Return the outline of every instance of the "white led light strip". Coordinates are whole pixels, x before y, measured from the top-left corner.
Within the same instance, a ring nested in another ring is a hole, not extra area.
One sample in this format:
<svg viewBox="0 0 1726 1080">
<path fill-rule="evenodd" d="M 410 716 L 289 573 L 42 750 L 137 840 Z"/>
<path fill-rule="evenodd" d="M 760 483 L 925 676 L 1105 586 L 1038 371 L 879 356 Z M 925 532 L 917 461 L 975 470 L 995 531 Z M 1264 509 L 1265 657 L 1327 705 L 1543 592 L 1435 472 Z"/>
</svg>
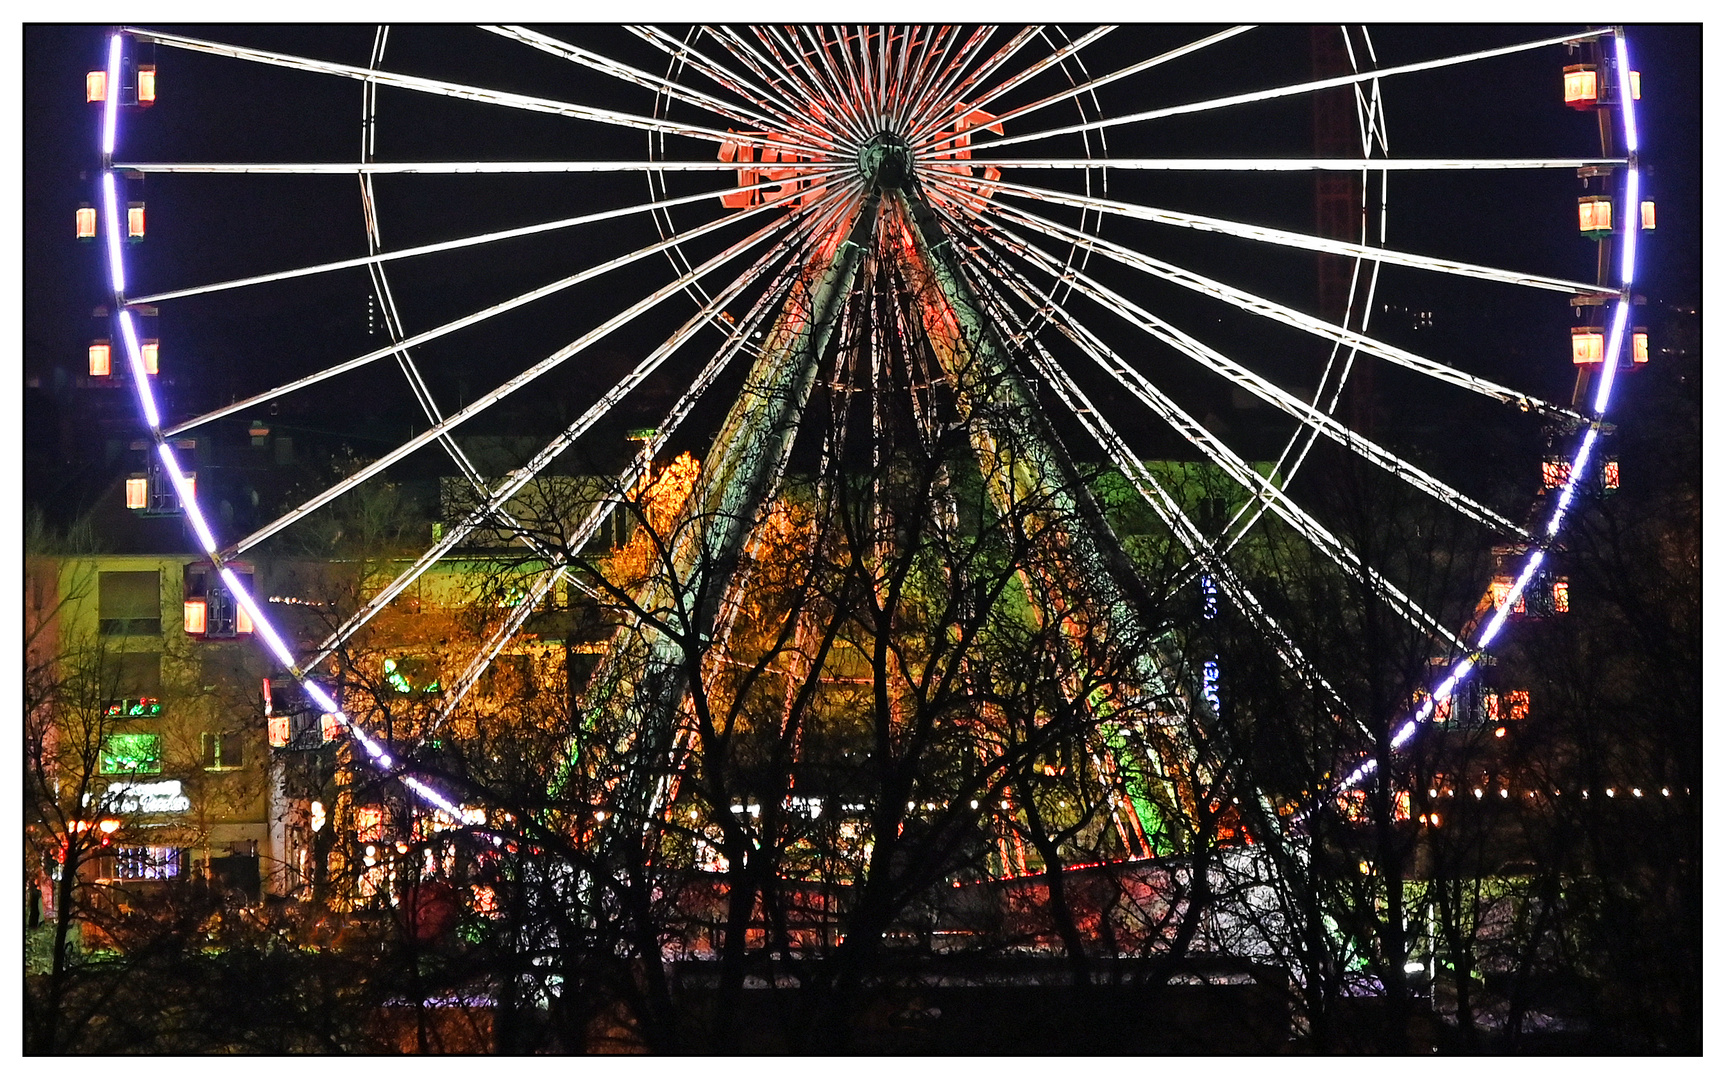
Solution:
<svg viewBox="0 0 1726 1080">
<path fill-rule="evenodd" d="M 117 177 L 113 159 L 118 139 L 119 85 L 123 40 L 117 32 L 109 38 L 106 73 L 107 85 L 102 118 L 100 144 L 102 163 L 99 191 L 105 222 L 108 269 L 118 321 L 140 409 L 166 473 L 207 557 L 219 572 L 223 582 L 249 616 L 256 632 L 315 702 L 350 732 L 375 764 L 386 771 L 395 767 L 395 759 L 345 714 L 330 693 L 309 678 L 266 615 L 221 556 L 213 533 L 199 506 L 190 481 L 179 467 L 175 452 L 161 431 L 161 414 L 145 368 L 132 311 L 127 306 Z M 399 779 L 428 803 L 461 820 L 461 807 L 418 779 L 404 775 Z"/>
<path fill-rule="evenodd" d="M 1625 154 L 1622 218 L 1623 225 L 1617 296 L 1588 426 L 1569 467 L 1569 473 L 1544 532 L 1544 543 L 1555 539 L 1573 500 L 1602 427 L 1625 344 L 1631 307 L 1640 216 L 1639 134 L 1629 82 L 1630 64 L 1626 34 L 1621 26 L 1610 31 L 1615 56 Z M 1474 654 L 1460 660 L 1391 738 L 1392 749 L 1401 749 L 1431 715 L 1438 701 L 1448 698 L 1477 665 L 1477 658 L 1497 637 L 1548 553 L 1541 547 L 1530 552 L 1520 574 L 1477 639 Z M 1379 760 L 1368 756 L 1334 790 L 1340 792 L 1363 782 L 1377 771 Z"/>
</svg>

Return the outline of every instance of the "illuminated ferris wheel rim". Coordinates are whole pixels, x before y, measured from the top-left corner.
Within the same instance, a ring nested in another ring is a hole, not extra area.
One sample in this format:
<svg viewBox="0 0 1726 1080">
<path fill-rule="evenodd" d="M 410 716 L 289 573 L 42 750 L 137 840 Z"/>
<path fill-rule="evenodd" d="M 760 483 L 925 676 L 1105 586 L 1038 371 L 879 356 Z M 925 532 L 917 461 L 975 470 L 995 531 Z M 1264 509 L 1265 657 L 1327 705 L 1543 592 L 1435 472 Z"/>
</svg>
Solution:
<svg viewBox="0 0 1726 1080">
<path fill-rule="evenodd" d="M 896 131 L 895 124 L 904 126 L 902 137 L 918 159 L 919 170 L 931 190 L 931 198 L 949 212 L 954 206 L 963 211 L 977 210 L 980 201 L 1002 221 L 1025 230 L 1059 233 L 1060 224 L 1026 211 L 979 199 L 978 187 L 989 186 L 1001 192 L 1047 202 L 1075 199 L 1072 194 L 998 178 L 978 184 L 973 168 L 1050 170 L 1051 168 L 1088 171 L 1104 167 L 1129 169 L 1259 170 L 1260 171 L 1339 169 L 1349 171 L 1388 171 L 1393 169 L 1575 168 L 1589 164 L 1622 167 L 1622 215 L 1624 239 L 1617 255 L 1617 294 L 1613 299 L 1604 362 L 1586 417 L 1432 363 L 1423 372 L 1526 409 L 1534 408 L 1581 422 L 1584 430 L 1570 464 L 1569 477 L 1560 490 L 1544 527 L 1526 531 L 1502 520 L 1491 522 L 1529 541 L 1529 552 L 1520 574 L 1466 654 L 1393 738 L 1393 746 L 1401 747 L 1431 714 L 1434 701 L 1448 695 L 1475 668 L 1480 652 L 1496 639 L 1512 609 L 1546 557 L 1546 546 L 1556 538 L 1595 447 L 1615 383 L 1618 360 L 1624 354 L 1636 260 L 1637 212 L 1639 201 L 1638 139 L 1634 103 L 1629 93 L 1619 103 L 1626 155 L 1621 158 L 1574 159 L 1394 160 L 1394 159 L 1310 159 L 1301 161 L 1275 159 L 1070 159 L 980 156 L 970 153 L 969 142 L 959 138 L 959 132 L 937 126 L 955 118 L 938 112 L 922 118 L 921 126 L 904 110 L 887 109 L 885 122 L 872 127 L 858 109 L 828 133 L 827 139 L 809 131 L 811 125 L 801 117 L 781 133 L 787 137 L 772 139 L 767 135 L 638 117 L 540 98 L 482 90 L 439 81 L 380 71 L 375 64 L 368 69 L 225 45 L 146 30 L 125 29 L 110 36 L 106 68 L 107 86 L 113 88 L 105 99 L 101 124 L 102 170 L 98 189 L 104 219 L 108 267 L 121 339 L 146 425 L 149 427 L 159 457 L 205 552 L 273 655 L 302 683 L 316 703 L 341 719 L 379 767 L 392 770 L 397 764 L 392 756 L 339 710 L 336 701 L 308 674 L 334 647 L 328 641 L 314 661 L 300 666 L 276 629 L 226 563 L 234 556 L 311 510 L 303 507 L 261 532 L 225 548 L 219 547 L 186 477 L 179 468 L 170 440 L 171 436 L 238 410 L 383 357 L 405 355 L 408 348 L 487 317 L 490 311 L 468 316 L 425 333 L 402 339 L 392 326 L 393 340 L 390 346 L 225 409 L 164 430 L 157 402 L 147 379 L 132 307 L 198 293 L 327 271 L 336 267 L 367 266 L 380 271 L 387 261 L 497 240 L 499 233 L 394 252 L 380 251 L 374 240 L 372 253 L 367 258 L 129 299 L 125 296 L 125 265 L 120 234 L 116 174 L 125 171 L 181 172 L 349 172 L 369 179 L 370 176 L 389 172 L 483 172 L 645 170 L 646 172 L 687 171 L 737 171 L 736 162 L 422 162 L 422 163 L 374 163 L 367 154 L 356 164 L 115 163 L 114 157 L 118 141 L 119 86 L 123 35 L 257 62 L 302 68 L 348 78 L 364 79 L 369 89 L 381 84 L 471 100 L 483 100 L 504 107 L 516 107 L 659 132 L 661 134 L 690 135 L 722 143 L 750 146 L 765 159 L 765 151 L 781 151 L 788 147 L 805 159 L 797 162 L 801 167 L 789 175 L 741 187 L 761 194 L 765 201 L 676 238 L 682 241 L 765 210 L 793 210 L 782 217 L 779 224 L 793 222 L 802 196 L 795 190 L 786 195 L 785 180 L 809 181 L 812 189 L 829 197 L 839 189 L 850 192 L 853 199 L 862 194 L 855 175 L 846 183 L 844 164 L 833 162 L 848 150 L 853 155 L 881 131 Z M 1608 38 L 1619 72 L 1629 72 L 1628 45 L 1622 28 L 1603 28 L 1457 56 L 1391 67 L 1224 98 L 1115 117 L 1081 120 L 1077 125 L 1001 136 L 989 142 L 992 155 L 1002 148 L 1065 134 L 1099 133 L 1106 127 L 1360 83 L 1417 71 L 1554 45 Z M 1596 292 L 1597 284 L 1515 273 L 1087 197 L 1083 209 L 1150 217 L 1153 221 L 1215 231 L 1236 230 L 1236 235 L 1368 260 L 1376 267 L 1387 262 L 1563 292 Z M 432 430 L 354 480 L 331 489 L 316 504 L 321 505 L 433 439 L 446 440 L 450 428 L 479 410 L 470 407 L 435 425 Z M 1360 350 L 1421 370 L 1421 359 L 1345 329 L 1332 327 L 1329 336 L 1336 345 Z M 1260 312 L 1325 335 L 1309 316 L 1246 296 L 1208 278 L 1187 283 L 1201 290 L 1213 289 L 1239 300 L 1261 301 Z M 724 265 L 747 249 L 745 243 L 763 242 L 776 232 L 773 223 L 761 228 L 747 241 L 687 272 L 677 284 L 683 288 L 698 282 L 708 270 Z M 805 215 L 793 237 L 817 235 L 820 228 L 834 228 L 845 215 L 828 206 L 824 215 Z M 1062 239 L 1113 256 L 1145 259 L 1148 273 L 1157 271 L 1148 257 L 1130 250 L 1114 250 L 1092 235 L 1063 236 Z M 412 789 L 439 809 L 459 814 L 459 807 L 414 777 L 404 774 L 400 777 Z M 642 210 L 643 206 L 603 212 L 533 227 L 532 231 L 569 226 Z M 531 476 L 527 469 L 491 494 L 492 510 L 501 509 L 506 496 L 512 494 Z M 519 377 L 505 385 L 505 393 L 525 383 L 565 358 L 553 357 L 532 369 L 528 378 Z M 911 61 L 912 48 L 904 48 L 896 58 L 884 49 L 880 75 L 886 80 L 887 58 L 900 64 L 901 74 Z M 1346 788 L 1369 776 L 1378 764 L 1369 758 L 1339 786 Z M 404 577 L 411 581 L 436 561 L 441 552 L 434 547 Z M 1011 238 L 1006 251 L 1020 255 L 1022 262 L 1033 265 L 1037 256 L 1027 256 L 1034 246 L 1020 239 L 1016 249 Z M 1236 28 L 1175 51 L 1177 55 L 1241 32 L 1247 28 Z M 710 322 L 723 310 L 722 304 L 708 303 L 693 324 Z M 1111 28 L 1102 28 L 1070 43 L 1073 54 Z M 720 191 L 657 201 L 662 204 L 681 204 L 721 194 Z M 1262 505 L 1274 505 L 1279 496 L 1273 485 L 1262 484 Z M 1183 543 L 1204 543 L 1203 537 L 1170 526 Z M 712 362 L 696 382 L 703 389 L 722 364 Z M 618 263 L 618 260 L 574 276 L 575 281 L 589 279 Z M 768 259 L 758 263 L 745 277 L 747 281 L 765 277 Z M 685 338 L 677 337 L 656 353 L 654 367 Z M 818 62 L 812 54 L 802 57 L 813 81 L 820 81 L 810 64 Z M 1150 333 L 1159 321 L 1148 311 L 1141 325 Z M 1315 438 L 1324 421 L 1317 416 L 1308 416 Z M 527 299 L 509 302 L 513 307 L 544 295 L 551 290 L 538 290 Z M 491 28 L 506 35 L 522 36 L 518 28 Z M 637 304 L 625 314 L 632 317 L 652 304 Z M 1188 356 L 1205 351 L 1199 343 L 1189 343 Z M 538 596 L 551 586 L 552 574 L 544 576 Z M 599 403 L 603 407 L 622 395 L 615 391 Z M 548 462 L 553 456 L 550 447 L 535 460 Z M 1014 237 L 1005 223 L 996 228 L 1002 236 Z M 646 249 L 649 253 L 675 246 L 674 242 Z M 858 31 L 855 39 L 869 40 L 869 29 Z M 921 59 L 926 62 L 933 51 L 926 43 Z M 383 602 L 400 592 L 401 578 Z M 891 31 L 875 32 L 882 41 L 890 40 Z M 647 450 L 656 448 L 651 442 L 639 463 L 652 459 Z M 964 64 L 951 69 L 957 76 L 964 77 Z M 1357 435 L 1349 443 L 1351 449 L 1363 442 Z M 502 394 L 488 395 L 487 405 L 501 397 Z M 739 287 L 726 295 L 731 299 L 743 291 Z M 794 30 L 777 39 L 782 41 L 795 36 Z M 657 212 L 665 208 L 657 204 L 645 208 Z M 1153 59 L 1157 63 L 1173 57 L 1169 54 Z M 978 100 L 960 107 L 979 108 Z M 1110 432 L 1097 433 L 1105 444 Z M 1090 284 L 1106 291 L 1107 287 L 1093 280 Z M 776 186 L 781 192 L 777 197 L 769 196 Z M 1180 268 L 1161 268 L 1175 275 Z M 607 322 L 606 330 L 624 319 Z M 781 118 L 797 109 L 781 110 Z M 722 355 L 728 360 L 735 346 Z M 554 283 L 565 288 L 573 281 Z M 608 73 L 617 74 L 615 61 Z M 1209 359 L 1223 359 L 1212 351 Z M 1177 334 L 1166 323 L 1161 328 Z M 509 230 L 516 235 L 530 230 Z M 859 50 L 859 57 L 867 56 L 867 50 Z M 531 610 L 531 604 L 522 604 L 523 610 Z"/>
</svg>

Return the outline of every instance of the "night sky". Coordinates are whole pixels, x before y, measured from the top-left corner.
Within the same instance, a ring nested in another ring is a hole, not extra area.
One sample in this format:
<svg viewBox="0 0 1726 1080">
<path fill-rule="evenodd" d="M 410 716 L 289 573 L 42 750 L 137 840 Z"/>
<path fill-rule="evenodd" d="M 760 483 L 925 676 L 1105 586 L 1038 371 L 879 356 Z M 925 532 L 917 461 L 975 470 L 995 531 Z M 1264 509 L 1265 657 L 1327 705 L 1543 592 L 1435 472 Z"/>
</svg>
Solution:
<svg viewBox="0 0 1726 1080">
<path fill-rule="evenodd" d="M 105 300 L 99 248 L 72 240 L 73 209 L 94 196 L 97 108 L 83 103 L 83 73 L 101 62 L 101 27 L 27 26 L 24 33 L 24 379 L 43 394 L 82 373 L 93 307 Z M 150 236 L 128 251 L 132 295 L 366 253 L 354 178 L 153 176 L 144 185 Z M 359 149 L 360 83 L 159 48 L 160 100 L 147 112 L 123 115 L 119 160 L 353 161 Z M 180 419 L 381 345 L 367 333 L 369 285 L 363 269 L 163 304 L 159 324 L 168 412 Z M 1551 49 L 1385 82 L 1392 156 L 1597 156 L 1594 116 L 1564 109 L 1557 96 L 1562 53 Z M 1391 181 L 1390 246 L 1591 281 L 1595 246 L 1575 232 L 1575 174 L 1547 169 L 1532 173 L 1398 174 Z M 1372 330 L 1388 340 L 1563 404 L 1572 382 L 1565 297 L 1387 268 L 1378 302 L 1433 313 L 1433 326 L 1419 330 L 1380 314 Z M 1635 28 L 1632 49 L 1643 78 L 1645 194 L 1659 202 L 1659 226 L 1643 246 L 1641 283 L 1651 305 L 1700 303 L 1700 29 L 1686 25 Z M 386 249 L 646 201 L 646 178 L 625 176 L 382 177 L 376 182 Z M 377 160 L 642 158 L 645 133 L 384 88 L 381 92 Z M 391 283 L 411 333 L 658 239 L 651 219 L 642 216 L 391 266 Z M 667 259 L 661 256 L 422 349 L 417 355 L 438 398 L 450 411 L 669 280 Z M 408 26 L 392 32 L 386 68 L 648 114 L 653 94 L 472 28 Z M 1123 112 L 1310 79 L 1307 30 L 1272 26 L 1098 92 L 1104 113 Z M 1110 156 L 1310 156 L 1311 105 L 1303 98 L 1109 130 Z M 464 432 L 550 435 L 694 310 L 681 296 L 605 340 Z M 1302 231 L 1313 230 L 1312 176 L 1137 174 L 1113 171 L 1108 196 Z M 1311 339 L 1093 261 L 1098 276 L 1285 386 L 1302 386 L 1321 351 Z M 1110 218 L 1104 236 L 1310 311 L 1314 304 L 1313 256 Z M 393 363 L 382 363 L 282 403 L 279 419 L 340 435 L 371 455 L 423 424 Z M 1458 447 L 1455 428 L 1484 422 L 1477 407 L 1394 374 L 1379 386 L 1392 442 L 1439 465 Z M 1072 309 L 1197 413 L 1214 412 L 1248 451 L 1260 418 L 1229 414 L 1227 387 L 1080 303 Z M 364 65 L 372 48 L 372 27 L 173 27 L 189 35 Z M 1554 27 L 1395 27 L 1372 31 L 1381 67 L 1551 35 Z M 709 330 L 632 399 L 581 454 L 590 465 L 615 460 L 622 428 L 653 423 L 720 339 Z M 1082 55 L 1092 75 L 1205 34 L 1209 28 L 1126 26 Z M 664 71 L 664 57 L 615 26 L 543 28 L 651 71 Z M 1176 450 L 1151 416 L 1113 406 L 1127 399 L 1086 375 L 1080 377 L 1147 454 Z M 695 450 L 717 426 L 730 392 L 724 388 L 688 425 Z M 670 137 L 667 157 L 712 160 L 711 143 Z M 1081 150 L 1073 136 L 1002 152 L 1064 156 Z M 1010 106 L 1049 93 L 1062 77 L 1055 72 L 999 104 Z M 671 177 L 673 195 L 718 185 L 715 173 Z M 677 210 L 680 229 L 719 214 L 716 201 Z M 26 398 L 26 441 L 42 439 L 39 410 Z M 689 250 L 698 259 L 743 234 Z M 1525 426 L 1510 437 L 1526 450 L 1536 433 Z M 1477 458 L 1451 463 L 1463 474 L 1483 467 Z M 679 104 L 670 115 L 713 124 Z M 219 429 L 239 438 L 244 414 Z M 1053 187 L 1051 173 L 1018 177 Z"/>
</svg>

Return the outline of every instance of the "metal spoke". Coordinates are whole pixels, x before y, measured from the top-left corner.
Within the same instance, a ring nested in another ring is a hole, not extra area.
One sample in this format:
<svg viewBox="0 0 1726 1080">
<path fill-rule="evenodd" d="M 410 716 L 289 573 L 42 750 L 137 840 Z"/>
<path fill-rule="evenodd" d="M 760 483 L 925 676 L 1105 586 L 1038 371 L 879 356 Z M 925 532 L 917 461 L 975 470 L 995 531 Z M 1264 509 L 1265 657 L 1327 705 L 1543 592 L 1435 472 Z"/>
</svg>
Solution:
<svg viewBox="0 0 1726 1080">
<path fill-rule="evenodd" d="M 707 324 L 729 299 L 738 294 L 807 236 L 809 230 L 801 228 L 782 240 L 724 292 L 712 300 L 601 399 L 592 406 L 527 464 L 502 482 L 466 519 L 434 545 L 320 644 L 317 657 L 308 667 L 317 665 L 431 567 L 441 560 L 498 508 L 542 471 L 688 338 L 703 325 Z M 568 552 L 579 551 L 589 540 L 613 505 L 609 500 L 602 500 L 566 544 Z M 671 431 L 657 432 L 654 443 L 660 446 Z M 733 331 L 730 342 L 744 341 L 744 330 Z M 721 353 L 728 358 L 736 351 L 734 345 Z M 636 463 L 653 460 L 644 452 Z M 677 423 L 685 416 L 672 410 Z M 669 287 L 674 292 L 682 283 Z"/>
<path fill-rule="evenodd" d="M 778 121 L 750 107 L 736 105 L 553 37 L 518 25 L 482 25 L 481 29 L 520 41 L 532 47 L 660 93 L 737 122 L 767 128 L 774 127 Z"/>
<path fill-rule="evenodd" d="M 984 183 L 960 173 L 943 177 L 967 186 L 987 186 L 1001 192 L 1084 209 L 1091 209 L 1126 217 L 1357 259 L 1412 267 L 1442 273 L 1568 293 L 1591 292 L 1599 287 L 1589 283 L 1483 266 L 1240 222 L 1089 196 L 1078 195 L 1001 180 Z"/>
<path fill-rule="evenodd" d="M 1156 119 L 1269 100 L 1364 82 L 1391 76 L 1441 68 L 1556 45 L 1568 44 L 1610 34 L 1611 30 L 1590 30 L 1465 54 L 1318 80 L 1074 124 L 995 140 L 992 145 L 1001 146 L 1038 140 L 1061 135 L 1097 130 Z"/>
<path fill-rule="evenodd" d="M 245 551 L 410 454 L 445 431 L 450 430 L 557 367 L 595 342 L 696 280 L 787 227 L 790 221 L 782 219 L 735 243 L 697 268 L 632 305 L 479 398 L 440 424 L 416 436 L 240 541 L 233 549 L 234 555 Z"/>
<path fill-rule="evenodd" d="M 1449 629 L 1422 608 L 1284 493 L 1271 478 L 1260 475 L 1243 459 L 1097 337 L 1074 319 L 1060 305 L 1051 303 L 1045 307 L 1065 334 L 1100 367 L 1198 449 L 1230 479 L 1260 502 L 1346 572 L 1372 587 L 1402 618 L 1460 648 L 1462 643 Z"/>
<path fill-rule="evenodd" d="M 1054 66 L 1115 30 L 1116 26 L 1100 26 L 1059 48 L 1046 57 L 1041 58 L 999 84 L 970 104 L 972 109 L 981 109 L 1018 86 Z M 931 125 L 926 125 L 924 130 L 916 133 L 917 139 L 926 136 Z"/>
<path fill-rule="evenodd" d="M 1366 352 L 1432 378 L 1517 407 L 1561 419 L 1582 421 L 1577 413 L 1478 376 L 1472 375 L 1267 299 L 1041 217 L 993 203 L 989 212 L 1044 234 L 1072 242 L 1163 280 L 1227 302 L 1234 306 L 1337 343 Z"/>
<path fill-rule="evenodd" d="M 1291 172 L 1310 171 L 1462 171 L 1551 169 L 1570 170 L 1588 167 L 1611 167 L 1625 164 L 1627 159 L 1606 157 L 1581 158 L 1465 158 L 1401 159 L 1373 158 L 972 158 L 975 162 L 1005 168 L 1051 170 L 1094 169 L 1115 169 L 1145 171 L 1193 171 L 1216 172 L 1243 171 Z M 1000 138 L 985 145 L 990 148 L 1000 145 Z"/>
<path fill-rule="evenodd" d="M 1060 281 L 1072 283 L 1104 308 L 1128 320 L 1140 329 L 1278 409 L 1439 502 L 1481 524 L 1523 542 L 1533 542 L 1534 536 L 1502 515 L 1344 425 L 1324 411 L 1287 392 L 1078 269 L 1052 270 L 1053 257 L 1042 251 L 1045 269 Z M 1001 228 L 1000 235 L 1016 244 L 1021 253 L 1034 245 L 1009 229 Z"/>
<path fill-rule="evenodd" d="M 827 139 L 832 136 L 809 123 L 808 117 L 800 113 L 794 103 L 770 84 L 758 86 L 715 61 L 690 44 L 678 40 L 657 27 L 647 26 L 628 26 L 627 30 L 667 55 L 680 64 L 686 64 L 721 88 L 752 102 L 759 108 L 778 117 L 778 127 L 803 131 L 815 137 Z M 712 35 L 704 26 L 702 31 Z"/>
<path fill-rule="evenodd" d="M 1100 87 L 1228 40 L 1254 28 L 1249 25 L 1241 25 L 1217 33 L 1081 83 L 1058 93 L 1009 111 L 997 117 L 997 121 L 1003 123 L 1018 119 L 1031 113 L 1093 91 Z M 930 143 L 925 149 L 931 151 L 947 143 L 950 139 Z"/>
<path fill-rule="evenodd" d="M 165 437 L 173 436 L 355 369 L 393 354 L 397 348 L 417 346 L 556 293 L 684 242 L 715 231 L 738 220 L 807 196 L 809 191 L 786 195 L 757 207 L 739 212 L 658 242 L 478 311 L 417 334 L 398 344 L 376 350 L 194 418 L 164 432 Z"/>
<path fill-rule="evenodd" d="M 354 268 L 379 265 L 392 261 L 448 251 L 542 233 L 615 218 L 709 200 L 734 191 L 764 190 L 781 186 L 783 181 L 773 180 L 745 186 L 727 188 L 552 221 L 397 250 L 266 274 L 151 294 L 131 301 L 138 304 L 153 303 Z M 838 169 L 821 169 L 820 175 L 828 175 Z"/>
<path fill-rule="evenodd" d="M 1021 348 L 1028 348 L 1033 367 L 1096 441 L 1184 550 L 1271 642 L 1280 659 L 1309 685 L 1321 690 L 1338 706 L 1342 699 L 1219 552 L 1179 504 L 1072 379 L 1070 375 L 1022 320 L 1010 319 L 1019 328 L 1015 340 Z M 992 283 L 999 279 L 1033 310 L 1042 311 L 1055 303 L 1050 294 L 1037 289 L 1003 261 L 997 252 L 989 251 L 987 273 L 974 275 L 996 306 L 998 323 L 1011 311 Z"/>
<path fill-rule="evenodd" d="M 254 62 L 353 79 L 375 80 L 377 84 L 470 101 L 612 125 L 721 142 L 740 141 L 766 146 L 766 139 L 747 133 L 734 133 L 698 125 L 677 123 L 557 100 L 495 90 L 447 81 L 396 73 L 149 30 L 128 28 L 125 32 L 143 41 Z M 793 143 L 796 149 L 813 153 L 821 151 L 816 147 Z"/>
</svg>

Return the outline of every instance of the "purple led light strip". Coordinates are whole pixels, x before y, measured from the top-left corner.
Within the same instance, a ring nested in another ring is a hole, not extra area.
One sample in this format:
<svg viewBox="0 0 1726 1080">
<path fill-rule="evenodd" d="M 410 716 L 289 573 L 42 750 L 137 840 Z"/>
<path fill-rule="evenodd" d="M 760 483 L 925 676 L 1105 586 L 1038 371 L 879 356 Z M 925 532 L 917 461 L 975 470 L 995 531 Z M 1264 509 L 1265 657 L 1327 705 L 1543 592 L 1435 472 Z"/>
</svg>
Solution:
<svg viewBox="0 0 1726 1080">
<path fill-rule="evenodd" d="M 1640 216 L 1639 135 L 1629 80 L 1630 66 L 1627 39 L 1622 26 L 1613 31 L 1621 113 L 1627 161 L 1623 203 L 1623 242 L 1619 263 L 1619 288 L 1593 406 L 1593 416 L 1571 463 L 1569 473 L 1544 534 L 1548 541 L 1555 538 L 1571 504 L 1603 424 L 1624 346 L 1631 307 Z M 1449 697 L 1459 683 L 1475 668 L 1479 654 L 1496 638 L 1547 554 L 1545 549 L 1533 550 L 1514 584 L 1477 640 L 1474 654 L 1462 659 L 1391 738 L 1392 749 L 1401 749 L 1430 716 L 1438 701 Z M 1368 757 L 1333 789 L 1339 791 L 1360 783 L 1377 771 L 1379 759 Z"/>
<path fill-rule="evenodd" d="M 246 611 L 257 634 L 307 693 L 353 735 L 376 765 L 388 771 L 396 765 L 392 756 L 339 709 L 333 697 L 303 672 L 277 630 L 220 555 L 214 535 L 197 501 L 191 482 L 181 470 L 171 444 L 163 437 L 159 408 L 146 371 L 132 311 L 126 306 L 124 265 L 117 178 L 113 168 L 113 155 L 117 146 L 122 35 L 115 33 L 109 38 L 106 71 L 106 89 L 102 119 L 100 197 L 106 225 L 105 234 L 109 275 L 117 318 L 141 412 L 168 477 L 202 547 L 231 593 Z M 459 820 L 464 820 L 461 807 L 415 777 L 403 775 L 399 779 L 427 802 Z"/>
</svg>

